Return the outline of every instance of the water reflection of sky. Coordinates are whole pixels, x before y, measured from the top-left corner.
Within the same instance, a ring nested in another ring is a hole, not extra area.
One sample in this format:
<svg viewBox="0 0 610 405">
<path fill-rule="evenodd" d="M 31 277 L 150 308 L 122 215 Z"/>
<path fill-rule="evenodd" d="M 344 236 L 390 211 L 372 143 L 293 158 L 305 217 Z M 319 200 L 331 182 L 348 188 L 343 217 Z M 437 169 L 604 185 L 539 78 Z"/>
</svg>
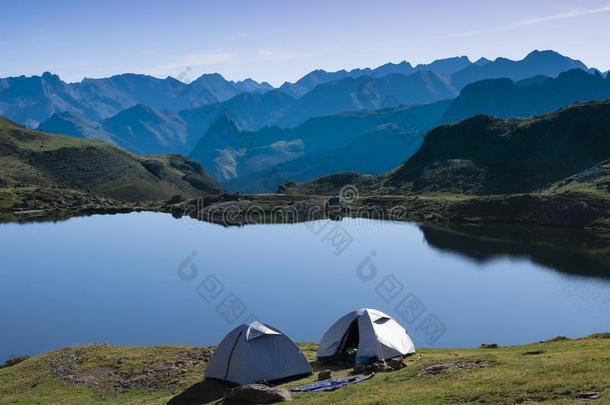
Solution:
<svg viewBox="0 0 610 405">
<path fill-rule="evenodd" d="M 411 332 L 418 346 L 477 346 L 482 343 L 515 344 L 536 341 L 560 335 L 581 336 L 605 330 L 610 323 L 610 283 L 607 279 L 586 277 L 557 272 L 521 257 L 502 256 L 479 262 L 458 253 L 440 249 L 425 239 L 421 229 L 414 224 L 349 220 L 319 223 L 317 229 L 305 224 L 229 228 L 208 224 L 193 227 L 164 214 L 145 213 L 77 218 L 65 222 L 0 226 L 3 265 L 0 269 L 1 308 L 0 360 L 12 354 L 35 353 L 65 346 L 97 342 L 132 345 L 175 344 L 207 345 L 216 343 L 228 330 L 253 315 L 280 328 L 296 340 L 317 341 L 333 320 L 357 307 L 375 307 L 394 316 Z M 421 326 L 426 319 L 434 319 L 447 330 L 433 343 Z M 326 236 L 338 225 L 351 241 L 341 250 Z M 422 306 L 405 313 L 399 304 L 416 302 Z M 242 305 L 234 317 L 224 308 L 230 303 Z M 182 262 L 186 266 L 181 279 L 176 269 Z"/>
</svg>

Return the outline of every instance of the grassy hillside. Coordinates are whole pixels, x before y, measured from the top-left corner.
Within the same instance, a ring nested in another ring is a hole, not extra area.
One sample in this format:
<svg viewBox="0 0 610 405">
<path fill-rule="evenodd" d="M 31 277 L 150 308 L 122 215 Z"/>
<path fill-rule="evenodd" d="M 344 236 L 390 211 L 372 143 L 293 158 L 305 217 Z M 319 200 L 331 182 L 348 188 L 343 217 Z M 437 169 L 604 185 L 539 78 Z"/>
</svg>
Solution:
<svg viewBox="0 0 610 405">
<path fill-rule="evenodd" d="M 487 404 L 518 404 L 522 403 L 561 404 L 579 403 L 579 400 L 599 398 L 601 404 L 608 400 L 610 393 L 610 334 L 598 334 L 585 339 L 573 340 L 562 338 L 523 346 L 469 349 L 422 349 L 408 360 L 407 367 L 398 371 L 378 373 L 370 380 L 329 393 L 294 394 L 295 403 L 312 404 L 404 404 L 476 403 Z M 217 382 L 203 381 L 203 374 L 211 354 L 211 348 L 183 347 L 121 347 L 102 345 L 94 345 L 56 351 L 28 359 L 14 366 L 0 369 L 0 403 L 7 404 L 51 403 L 56 404 L 90 403 L 121 404 L 193 404 L 218 403 L 226 386 Z M 315 371 L 328 367 L 314 362 L 316 346 L 312 344 L 301 344 Z M 284 384 L 288 388 L 315 381 L 315 375 Z M 424 372 L 427 367 L 449 363 L 450 368 L 437 373 Z M 334 376 L 346 376 L 350 369 L 335 367 Z"/>
<path fill-rule="evenodd" d="M 2 168 L 0 175 L 0 188 L 5 190 L 29 187 L 54 187 L 76 190 L 86 193 L 126 201 L 164 200 L 178 194 L 188 197 L 221 192 L 220 188 L 214 180 L 205 174 L 199 164 L 176 155 L 167 155 L 147 157 L 137 157 L 106 143 L 53 135 L 32 131 L 0 118 L 0 164 Z"/>
<path fill-rule="evenodd" d="M 553 113 L 522 120 L 505 120 L 482 116 L 478 116 L 453 125 L 443 126 L 429 132 L 421 149 L 399 169 L 389 175 L 386 184 L 400 190 L 457 192 L 471 194 L 498 194 L 530 192 L 546 188 L 552 183 L 586 170 L 598 163 L 610 159 L 610 101 L 578 104 Z"/>
</svg>

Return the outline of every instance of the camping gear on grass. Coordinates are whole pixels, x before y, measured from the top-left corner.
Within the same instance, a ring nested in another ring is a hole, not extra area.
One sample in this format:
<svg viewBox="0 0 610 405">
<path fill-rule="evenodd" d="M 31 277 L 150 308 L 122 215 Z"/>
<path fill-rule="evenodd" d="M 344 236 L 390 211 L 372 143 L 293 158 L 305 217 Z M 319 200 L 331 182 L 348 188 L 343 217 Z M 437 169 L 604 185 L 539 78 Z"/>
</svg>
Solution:
<svg viewBox="0 0 610 405">
<path fill-rule="evenodd" d="M 249 324 L 244 324 L 231 331 L 218 346 L 205 373 L 206 378 L 212 378 L 235 383 L 240 385 L 256 383 L 262 381 L 273 381 L 301 375 L 312 374 L 312 369 L 302 352 L 292 340 L 277 329 L 256 321 Z"/>
<path fill-rule="evenodd" d="M 390 358 L 407 355 L 415 352 L 414 344 L 404 328 L 388 315 L 378 310 L 363 308 L 349 313 L 341 318 L 328 329 L 321 340 L 317 354 L 318 359 L 352 359 L 358 364 L 367 364 L 378 360 L 383 361 Z"/>
<path fill-rule="evenodd" d="M 343 387 L 349 385 L 358 383 L 366 380 L 371 378 L 375 375 L 373 374 L 367 376 L 362 376 L 342 378 L 324 380 L 291 389 L 291 391 L 298 392 L 315 392 L 332 391 Z"/>
</svg>

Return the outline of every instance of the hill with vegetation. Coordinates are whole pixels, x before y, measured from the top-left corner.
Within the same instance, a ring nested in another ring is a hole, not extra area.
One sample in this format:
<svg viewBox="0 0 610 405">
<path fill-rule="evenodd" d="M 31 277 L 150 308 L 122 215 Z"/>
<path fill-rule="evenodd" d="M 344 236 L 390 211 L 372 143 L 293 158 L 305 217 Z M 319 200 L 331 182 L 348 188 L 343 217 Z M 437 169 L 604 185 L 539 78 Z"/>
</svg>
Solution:
<svg viewBox="0 0 610 405">
<path fill-rule="evenodd" d="M 388 175 L 384 185 L 398 190 L 419 192 L 426 191 L 455 192 L 469 194 L 505 194 L 530 192 L 545 189 L 553 183 L 574 175 L 610 158 L 610 101 L 574 105 L 556 112 L 523 120 L 506 120 L 484 116 L 476 116 L 453 125 L 441 126 L 429 132 L 422 147 L 402 166 Z"/>
<path fill-rule="evenodd" d="M 0 175 L 0 188 L 5 191 L 35 187 L 45 189 L 50 187 L 58 189 L 73 190 L 124 201 L 166 200 L 175 195 L 193 197 L 204 194 L 221 193 L 221 188 L 213 179 L 204 173 L 200 164 L 177 155 L 165 155 L 145 157 L 137 157 L 105 142 L 79 139 L 72 137 L 52 135 L 27 129 L 0 117 L 0 164 L 2 168 Z"/>
</svg>

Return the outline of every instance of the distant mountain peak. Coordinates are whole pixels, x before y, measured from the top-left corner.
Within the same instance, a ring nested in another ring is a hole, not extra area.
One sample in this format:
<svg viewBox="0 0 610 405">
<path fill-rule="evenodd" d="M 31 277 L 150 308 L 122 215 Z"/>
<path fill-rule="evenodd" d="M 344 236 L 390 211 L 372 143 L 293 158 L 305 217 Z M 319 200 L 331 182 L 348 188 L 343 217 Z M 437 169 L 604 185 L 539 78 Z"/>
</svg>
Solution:
<svg viewBox="0 0 610 405">
<path fill-rule="evenodd" d="M 224 81 L 226 80 L 221 74 L 217 73 L 204 73 L 192 82 L 191 83 L 206 81 Z"/>
<path fill-rule="evenodd" d="M 45 71 L 41 76 L 41 78 L 47 81 L 51 81 L 49 80 L 56 81 L 61 81 L 60 77 L 56 74 L 50 73 L 52 72 Z"/>
<path fill-rule="evenodd" d="M 132 107 L 125 110 L 123 112 L 131 111 L 136 112 L 155 113 L 158 111 L 152 107 L 142 103 L 137 103 Z"/>
<path fill-rule="evenodd" d="M 242 131 L 241 127 L 237 124 L 237 121 L 230 112 L 224 112 L 220 114 L 210 127 L 209 131 L 213 131 L 217 133 L 228 133 L 232 134 Z"/>
<path fill-rule="evenodd" d="M 524 59 L 525 60 L 536 58 L 546 58 L 551 57 L 568 58 L 553 50 L 533 50 L 529 54 L 528 53 Z"/>
<path fill-rule="evenodd" d="M 492 61 L 484 57 L 482 57 L 473 63 L 478 66 L 483 66 L 491 62 Z"/>
</svg>

